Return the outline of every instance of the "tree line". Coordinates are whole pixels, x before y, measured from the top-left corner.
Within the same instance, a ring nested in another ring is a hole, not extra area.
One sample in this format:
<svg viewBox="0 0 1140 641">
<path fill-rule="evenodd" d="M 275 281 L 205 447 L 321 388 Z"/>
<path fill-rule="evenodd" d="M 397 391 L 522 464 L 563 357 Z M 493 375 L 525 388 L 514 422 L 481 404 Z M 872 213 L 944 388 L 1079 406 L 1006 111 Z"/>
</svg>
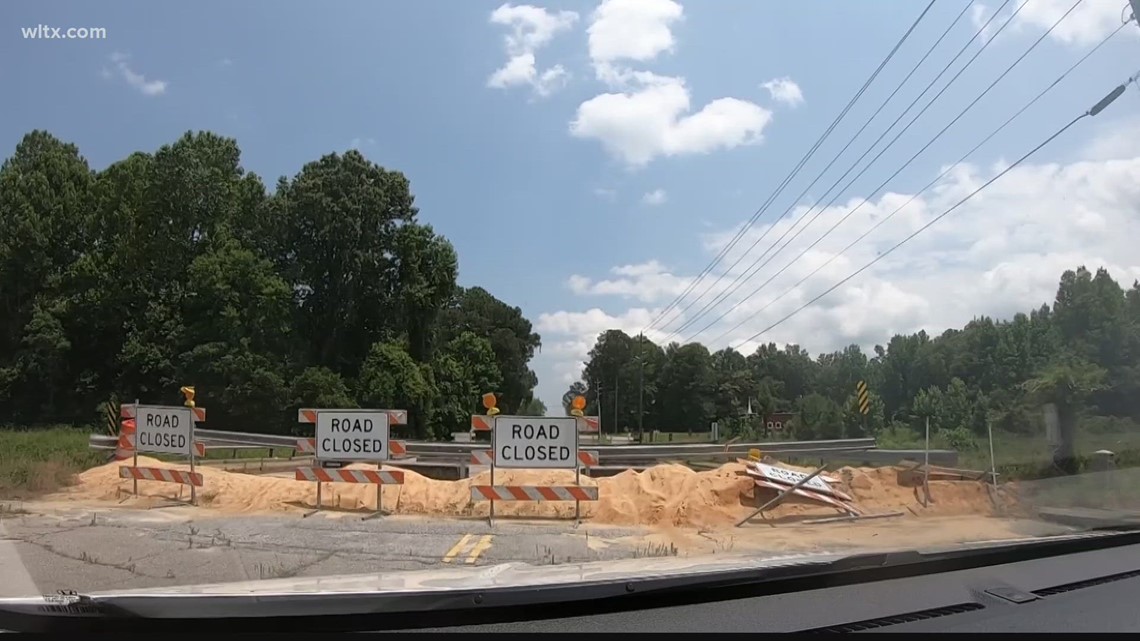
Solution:
<svg viewBox="0 0 1140 641">
<path fill-rule="evenodd" d="M 762 417 L 775 412 L 795 413 L 789 436 L 806 439 L 857 437 L 889 430 L 912 430 L 929 421 L 953 443 L 965 445 L 991 428 L 1017 433 L 1043 433 L 1044 406 L 1055 406 L 1061 429 L 1070 435 L 1082 419 L 1133 429 L 1140 418 L 1140 282 L 1125 290 L 1102 268 L 1093 273 L 1083 267 L 1062 274 L 1054 302 L 1001 321 L 982 316 L 933 338 L 925 332 L 896 336 L 869 355 L 856 345 L 814 357 L 798 345 L 765 344 L 748 356 L 727 348 L 713 352 L 700 343 L 658 345 L 646 338 L 611 329 L 601 334 L 591 350 L 580 381 L 572 385 L 564 400 L 584 393 L 589 414 L 601 415 L 604 431 L 707 431 L 714 420 L 730 433 L 757 436 L 766 430 Z M 870 414 L 860 413 L 856 390 L 858 381 L 865 381 L 869 390 Z"/>
<path fill-rule="evenodd" d="M 76 147 L 40 130 L 27 134 L 0 168 L 0 424 L 92 423 L 99 405 L 112 400 L 178 404 L 180 385 L 194 385 L 211 428 L 269 432 L 293 431 L 298 407 L 376 407 L 409 410 L 409 436 L 441 438 L 467 428 L 482 393 L 494 389 L 505 412 L 542 415 L 546 410 L 532 393 L 538 380 L 528 364 L 541 339 L 521 312 L 481 288 L 457 286 L 458 258 L 452 245 L 421 220 L 406 176 L 376 165 L 356 151 L 326 155 L 303 166 L 293 178 L 280 177 L 271 193 L 258 175 L 243 170 L 237 141 L 207 132 L 189 133 L 152 153 L 137 152 L 101 170 L 93 170 Z"/>
</svg>

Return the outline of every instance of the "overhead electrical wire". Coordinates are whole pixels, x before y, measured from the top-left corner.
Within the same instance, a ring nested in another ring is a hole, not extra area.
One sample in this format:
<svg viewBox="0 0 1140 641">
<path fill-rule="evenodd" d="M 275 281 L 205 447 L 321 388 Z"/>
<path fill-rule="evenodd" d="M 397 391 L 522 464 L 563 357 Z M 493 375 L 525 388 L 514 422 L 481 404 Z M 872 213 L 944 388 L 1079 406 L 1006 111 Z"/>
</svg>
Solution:
<svg viewBox="0 0 1140 641">
<path fill-rule="evenodd" d="M 867 203 L 869 199 L 878 193 L 948 131 L 955 124 L 964 116 L 1023 60 L 1064 20 L 1081 4 L 1082 0 L 1078 0 L 1062 16 L 977 96 L 921 148 L 818 238 L 769 278 L 694 335 L 698 336 L 718 322 L 734 309 L 755 296 L 776 278 L 833 232 Z M 892 144 L 902 135 L 951 84 L 947 84 L 932 100 L 862 171 L 844 186 L 844 191 L 852 185 L 882 154 Z M 765 265 L 772 260 L 775 256 L 798 238 L 838 198 L 838 194 L 822 208 L 766 261 Z M 1002 26 L 1002 29 L 1016 16 L 1015 12 Z M 958 78 L 966 67 L 962 68 L 950 82 Z M 1001 28 L 987 43 L 1000 34 Z"/>
<path fill-rule="evenodd" d="M 1024 0 L 954 75 L 866 165 L 838 191 L 833 191 L 895 127 L 936 84 L 969 48 L 979 36 L 983 35 L 993 21 L 1010 0 L 1006 0 L 975 33 L 943 68 L 847 170 L 824 192 L 823 198 L 835 193 L 809 220 L 808 216 L 817 206 L 808 207 L 803 216 L 787 229 L 740 274 L 727 289 L 675 331 L 676 334 L 693 325 L 746 284 L 833 204 L 896 143 L 957 80 L 978 58 L 1012 21 L 1030 0 Z M 807 191 L 806 189 L 796 200 L 791 203 L 777 222 L 791 212 Z M 723 314 L 718 318 L 685 340 L 691 341 L 721 319 Z M 769 253 L 796 228 L 796 234 L 774 252 Z M 909 160 L 890 177 L 888 181 L 908 166 Z M 915 157 L 920 154 L 935 141 L 931 140 Z M 885 181 L 876 191 L 884 186 Z M 806 219 L 806 224 L 799 226 Z"/>
<path fill-rule="evenodd" d="M 939 221 L 1011 171 L 1086 117 L 1095 117 L 1126 91 L 1128 84 L 1136 81 L 1137 77 L 1133 76 L 1107 94 L 1090 109 L 1074 118 L 999 173 L 971 192 L 963 198 L 915 231 L 821 293 L 769 326 L 738 343 L 737 347 L 756 339 L 787 321 L 805 309 L 851 280 Z"/>
<path fill-rule="evenodd" d="M 764 231 L 727 269 L 722 271 L 719 277 L 696 298 L 691 300 L 670 322 L 682 318 L 687 311 L 714 289 L 719 282 L 729 273 L 760 243 L 766 238 L 768 234 L 780 220 L 783 220 L 794 207 L 815 185 L 843 155 L 882 111 L 886 106 L 903 87 L 960 20 L 974 3 L 972 2 L 965 5 L 962 10 L 953 21 L 912 68 L 889 95 L 863 124 L 838 153 L 833 156 L 831 160 L 801 192 L 797 197 L 792 200 L 792 204 L 772 223 Z M 666 338 L 667 340 L 688 328 L 694 322 L 705 314 L 712 304 L 713 307 L 725 298 L 719 294 L 711 303 L 707 303 L 698 312 L 694 319 L 687 319 L 679 326 L 671 331 Z M 731 287 L 741 280 L 741 276 L 739 274 L 728 287 Z M 1005 0 L 1003 7 L 1012 0 Z M 755 260 L 750 267 L 756 266 Z M 866 156 L 866 151 L 859 160 Z M 989 20 L 993 21 L 993 15 Z M 960 50 L 958 56 L 962 55 Z M 848 173 L 852 170 L 848 169 Z"/>
<path fill-rule="evenodd" d="M 776 278 L 833 232 L 867 203 L 869 199 L 880 191 L 919 156 L 943 135 L 967 113 L 1039 45 L 1080 5 L 1083 0 L 1078 0 L 1060 17 L 953 119 L 891 175 L 819 237 L 779 270 L 742 299 L 738 301 L 724 313 L 703 328 L 694 337 L 705 331 L 737 307 L 755 296 Z M 792 242 L 833 203 L 834 199 L 823 208 L 785 244 L 776 253 L 785 248 Z M 925 107 L 899 134 L 905 132 L 915 120 L 925 112 Z M 1002 26 L 1003 29 L 1017 14 L 1016 10 Z M 858 175 L 844 187 L 845 191 L 859 176 Z M 965 70 L 965 66 L 951 81 L 951 83 Z M 1000 28 L 987 43 L 1000 34 Z M 1030 0 L 1026 0 L 1018 9 L 1025 6 Z M 927 107 L 939 98 L 936 96 Z M 892 142 L 898 138 L 898 134 Z"/>
<path fill-rule="evenodd" d="M 641 333 L 654 327 L 712 271 L 760 217 L 771 203 L 782 191 L 785 186 L 797 175 L 799 171 L 810 159 L 893 57 L 913 32 L 917 26 L 934 5 L 935 0 L 930 0 L 929 4 L 915 20 L 871 75 L 835 119 L 792 170 L 781 182 L 773 193 L 709 264 L 698 275 L 680 295 L 676 298 L 645 327 Z"/>
<path fill-rule="evenodd" d="M 920 196 L 937 184 L 958 166 L 1012 123 L 1054 88 L 1126 26 L 1122 25 L 1091 49 L 1009 118 L 942 172 L 889 214 L 878 220 L 875 224 L 837 253 L 756 311 L 755 314 L 760 314 L 798 288 L 857 244 L 869 236 Z M 714 344 L 733 333 L 751 319 L 746 318 L 708 342 Z"/>
</svg>

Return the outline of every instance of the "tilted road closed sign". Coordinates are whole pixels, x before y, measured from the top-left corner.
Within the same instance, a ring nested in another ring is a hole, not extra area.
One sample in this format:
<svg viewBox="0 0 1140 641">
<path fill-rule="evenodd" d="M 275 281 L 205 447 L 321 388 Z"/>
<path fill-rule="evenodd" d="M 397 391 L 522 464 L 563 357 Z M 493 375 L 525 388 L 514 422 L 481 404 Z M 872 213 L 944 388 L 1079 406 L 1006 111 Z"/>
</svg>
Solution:
<svg viewBox="0 0 1140 641">
<path fill-rule="evenodd" d="M 136 409 L 136 418 L 135 445 L 136 451 L 143 452 L 178 454 L 191 456 L 193 452 L 193 433 L 194 417 L 191 407 L 174 407 L 138 405 Z"/>
<path fill-rule="evenodd" d="M 390 457 L 389 444 L 390 426 L 388 412 L 381 410 L 322 410 L 316 416 L 316 458 L 320 460 L 338 461 L 387 461 Z"/>
<path fill-rule="evenodd" d="M 559 469 L 573 469 L 579 466 L 577 451 L 578 446 L 577 422 L 575 417 L 536 417 L 494 416 L 494 467 L 523 469 L 534 468 Z"/>
</svg>

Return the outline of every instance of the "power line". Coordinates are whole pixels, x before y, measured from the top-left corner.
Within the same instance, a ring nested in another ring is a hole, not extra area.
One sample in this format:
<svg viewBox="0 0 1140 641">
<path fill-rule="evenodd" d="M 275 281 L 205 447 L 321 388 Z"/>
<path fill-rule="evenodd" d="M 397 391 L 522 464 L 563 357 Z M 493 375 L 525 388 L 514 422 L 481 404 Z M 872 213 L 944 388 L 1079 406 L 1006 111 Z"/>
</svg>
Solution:
<svg viewBox="0 0 1140 641">
<path fill-rule="evenodd" d="M 1018 159 L 1002 171 L 908 236 L 889 248 L 861 267 L 803 305 L 774 323 L 740 342 L 737 347 L 753 340 L 777 327 L 863 272 L 930 227 L 1008 173 L 1050 143 L 1084 118 L 1096 116 L 1126 91 L 1129 82 L 1135 82 L 1135 76 L 1108 93 L 1090 109 L 1076 117 Z"/>
<path fill-rule="evenodd" d="M 1008 126 L 1036 103 L 1127 25 L 1121 25 L 1071 66 L 1015 113 L 967 152 L 888 215 L 882 218 L 865 232 L 793 285 L 768 302 L 754 313 L 759 314 L 795 290 L 812 277 L 871 234 L 905 208 L 912 202 L 939 182 L 959 165 Z M 720 334 L 708 344 L 714 344 L 737 330 L 750 319 L 746 318 Z"/>
<path fill-rule="evenodd" d="M 1021 62 L 1063 21 L 1071 14 L 1083 0 L 1078 0 L 1061 17 L 947 124 L 862 200 L 819 237 L 770 277 L 695 334 L 694 338 L 714 325 L 739 306 L 751 299 L 864 206 L 873 197 L 910 165 L 964 116 Z M 887 144 L 871 162 L 844 186 L 843 191 L 850 187 L 901 135 L 907 131 L 965 70 L 969 66 L 968 62 L 935 97 Z M 838 199 L 839 193 L 825 205 L 765 262 L 761 269 L 774 259 L 780 252 L 793 242 Z M 987 42 L 992 42 L 1017 14 L 1016 10 Z M 1027 4 L 1027 0 L 1019 6 L 1018 11 Z"/>
<path fill-rule="evenodd" d="M 794 207 L 815 185 L 831 168 L 850 147 L 870 124 L 882 111 L 931 54 L 963 16 L 973 3 L 972 2 L 966 5 L 950 25 L 912 68 L 894 90 L 878 107 L 846 144 L 802 191 L 776 220 L 776 221 L 767 227 L 764 231 L 736 260 L 729 268 L 723 271 L 714 282 L 701 293 L 696 299 L 692 299 L 678 314 L 673 320 L 680 318 L 694 305 L 711 292 L 727 273 L 731 272 L 768 234 L 780 220 L 783 220 Z M 698 312 L 695 317 L 685 321 L 678 327 L 670 332 L 666 339 L 678 334 L 686 329 L 706 314 L 709 309 L 723 301 L 725 297 L 723 293 L 714 297 L 713 301 L 704 305 Z M 742 276 L 747 275 L 747 268 L 745 274 L 739 275 L 729 284 L 730 289 L 740 281 Z M 969 41 L 971 42 L 978 37 L 981 31 L 981 30 Z M 753 261 L 749 268 L 754 267 L 757 261 Z M 961 55 L 963 48 L 954 59 Z M 1011 1 L 1006 0 L 1002 7 Z M 989 19 L 992 21 L 997 12 Z M 866 155 L 866 151 L 857 163 Z M 834 185 L 825 193 L 829 193 Z M 766 252 L 759 257 L 764 257 Z M 942 77 L 940 72 L 938 78 Z M 883 139 L 881 134 L 879 140 Z M 877 144 L 878 140 L 872 145 Z M 848 173 L 852 170 L 848 169 Z"/>
<path fill-rule="evenodd" d="M 973 63 L 1011 22 L 1029 0 L 1024 0 L 996 31 L 930 101 L 879 152 L 870 162 L 822 207 L 796 234 L 793 240 L 829 207 L 889 149 L 953 84 Z M 975 33 L 943 68 L 863 153 L 824 193 L 825 199 L 893 129 L 930 90 L 955 63 L 977 38 L 981 36 L 1010 0 L 1006 0 Z M 803 217 L 791 226 L 751 263 L 748 269 L 734 280 L 734 284 L 687 322 L 684 327 L 689 327 L 716 307 L 749 281 L 786 247 L 786 243 L 769 256 L 769 252 L 797 227 L 815 207 L 808 208 Z M 792 210 L 807 191 L 806 189 L 785 211 L 777 221 L 781 220 Z M 691 340 L 708 329 L 711 323 L 688 339 Z M 767 255 L 769 259 L 757 266 Z"/>
<path fill-rule="evenodd" d="M 849 101 L 845 107 L 803 157 L 750 219 L 708 265 L 703 269 L 689 286 L 650 322 L 640 333 L 652 328 L 660 321 L 711 272 L 760 217 L 771 203 L 797 174 L 828 137 L 896 53 L 933 6 L 934 0 L 929 3 L 863 85 Z"/>
</svg>

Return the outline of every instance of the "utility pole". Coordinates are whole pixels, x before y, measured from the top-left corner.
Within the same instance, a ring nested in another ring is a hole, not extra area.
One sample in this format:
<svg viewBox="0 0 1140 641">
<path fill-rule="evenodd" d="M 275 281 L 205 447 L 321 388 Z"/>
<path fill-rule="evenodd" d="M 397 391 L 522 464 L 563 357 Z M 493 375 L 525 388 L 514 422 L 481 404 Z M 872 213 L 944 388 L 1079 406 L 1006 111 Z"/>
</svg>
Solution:
<svg viewBox="0 0 1140 641">
<path fill-rule="evenodd" d="M 600 377 L 597 384 L 596 396 L 598 423 L 598 429 L 599 443 L 602 432 L 603 414 L 604 416 L 602 401 L 602 385 Z"/>
<path fill-rule="evenodd" d="M 644 443 L 644 430 L 643 426 L 644 410 L 644 334 L 639 332 L 638 343 L 638 355 L 637 359 L 639 368 L 638 391 L 638 443 Z"/>
<path fill-rule="evenodd" d="M 615 375 L 614 407 L 613 413 L 614 419 L 614 433 L 616 434 L 620 425 L 618 415 L 619 394 L 620 374 L 620 369 Z"/>
<path fill-rule="evenodd" d="M 638 443 L 643 442 L 644 432 L 643 426 L 644 410 L 644 364 L 643 360 L 639 358 L 639 380 L 638 403 Z"/>
</svg>

